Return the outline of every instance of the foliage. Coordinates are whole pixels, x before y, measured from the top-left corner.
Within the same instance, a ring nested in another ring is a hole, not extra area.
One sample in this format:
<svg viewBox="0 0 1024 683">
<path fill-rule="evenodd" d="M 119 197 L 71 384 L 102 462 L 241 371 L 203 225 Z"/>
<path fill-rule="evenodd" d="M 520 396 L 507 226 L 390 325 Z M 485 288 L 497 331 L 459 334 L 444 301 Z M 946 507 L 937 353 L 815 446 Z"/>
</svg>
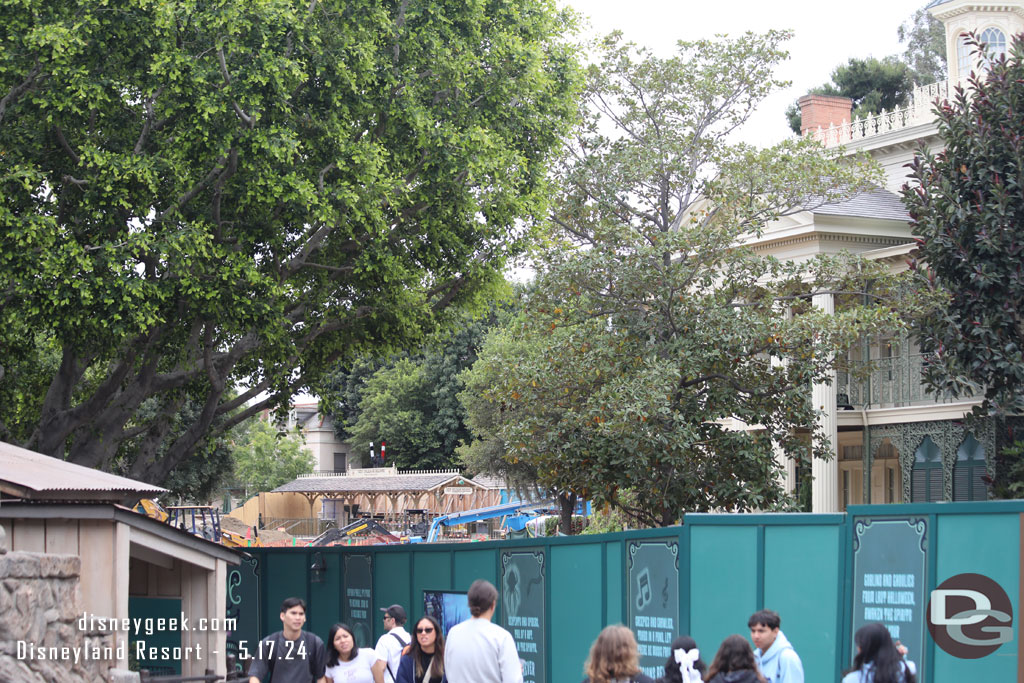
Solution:
<svg viewBox="0 0 1024 683">
<path fill-rule="evenodd" d="M 926 149 L 919 151 L 911 165 L 911 179 L 902 192 L 919 245 L 914 265 L 919 283 L 928 290 L 948 296 L 948 304 L 920 320 L 914 329 L 927 360 L 924 380 L 934 390 L 956 397 L 972 394 L 983 386 L 984 402 L 977 412 L 992 414 L 1020 413 L 1024 406 L 1024 265 L 1024 139 L 1020 136 L 1024 106 L 1024 37 L 1016 36 L 1007 58 L 995 60 L 986 74 L 971 78 L 969 90 L 958 89 L 954 97 L 937 107 L 939 134 L 945 141 L 945 150 L 935 153 Z"/>
<path fill-rule="evenodd" d="M 574 20 L 548 0 L 504 0 L 376 3 L 365 0 L 256 0 L 245 3 L 28 0 L 0 7 L 0 242 L 0 438 L 88 466 L 111 469 L 131 439 L 133 461 L 117 463 L 131 477 L 159 483 L 206 442 L 267 407 L 283 407 L 297 391 L 320 392 L 324 372 L 369 351 L 385 353 L 420 341 L 453 309 L 474 303 L 498 281 L 506 260 L 530 241 L 545 207 L 548 158 L 573 120 L 579 78 L 573 48 L 562 39 Z M 196 419 L 176 434 L 171 427 L 187 400 L 197 401 Z"/>
<path fill-rule="evenodd" d="M 745 246 L 770 221 L 864 189 L 875 172 L 854 159 L 839 163 L 810 140 L 790 140 L 763 151 L 725 140 L 776 85 L 771 69 L 786 55 L 779 46 L 786 33 L 773 33 L 680 44 L 678 55 L 662 60 L 610 36 L 589 75 L 585 122 L 556 172 L 560 190 L 553 219 L 572 244 L 548 254 L 523 316 L 488 338 L 475 369 L 491 381 L 467 384 L 481 388 L 481 399 L 493 403 L 489 448 L 503 453 L 512 466 L 532 467 L 542 485 L 625 510 L 647 525 L 671 525 L 686 511 L 772 509 L 790 504 L 781 487 L 779 457 L 808 458 L 807 430 L 814 429 L 817 408 L 807 399 L 811 383 L 825 381 L 836 365 L 837 351 L 874 327 L 900 328 L 891 282 L 875 267 L 847 256 L 812 259 L 802 264 L 782 263 Z M 840 292 L 835 316 L 810 304 L 815 294 Z M 873 279 L 876 298 L 861 306 L 862 295 L 865 279 Z"/>
<path fill-rule="evenodd" d="M 993 484 L 993 497 L 999 499 L 1015 499 L 1024 498 L 1024 440 L 1018 440 L 1000 450 L 996 458 L 996 475 Z"/>
<path fill-rule="evenodd" d="M 252 418 L 242 425 L 231 448 L 236 484 L 245 491 L 245 497 L 261 492 L 269 491 L 295 479 L 301 474 L 311 473 L 314 468 L 314 459 L 311 453 L 305 449 L 298 434 L 288 435 L 282 434 L 272 425 L 260 418 Z"/>
<path fill-rule="evenodd" d="M 914 11 L 912 16 L 898 28 L 899 42 L 907 44 L 902 59 L 910 68 L 913 80 L 918 85 L 923 85 L 947 79 L 946 48 L 946 37 L 944 25 L 927 11 L 926 6 Z"/>
<path fill-rule="evenodd" d="M 907 104 L 914 85 L 914 75 L 910 67 L 894 55 L 879 60 L 871 57 L 865 59 L 851 58 L 846 64 L 837 66 L 832 73 L 830 82 L 810 90 L 808 94 L 829 95 L 847 97 L 853 100 L 852 116 L 861 118 L 877 114 L 883 110 L 889 111 Z M 794 102 L 785 112 L 791 129 L 799 135 L 801 126 L 801 117 L 798 103 Z"/>
<path fill-rule="evenodd" d="M 471 439 L 465 423 L 465 411 L 457 398 L 462 386 L 461 373 L 475 362 L 478 350 L 488 329 L 502 313 L 500 306 L 483 316 L 466 314 L 458 318 L 455 328 L 431 337 L 415 355 L 400 356 L 381 362 L 366 359 L 358 361 L 350 372 L 337 374 L 346 393 L 324 402 L 324 409 L 337 423 L 346 420 L 344 427 L 348 442 L 357 454 L 366 451 L 367 443 L 387 441 L 387 461 L 403 468 L 419 469 L 452 467 L 457 446 Z M 376 364 L 376 371 L 366 372 Z M 357 400 L 354 410 L 349 407 Z"/>
</svg>

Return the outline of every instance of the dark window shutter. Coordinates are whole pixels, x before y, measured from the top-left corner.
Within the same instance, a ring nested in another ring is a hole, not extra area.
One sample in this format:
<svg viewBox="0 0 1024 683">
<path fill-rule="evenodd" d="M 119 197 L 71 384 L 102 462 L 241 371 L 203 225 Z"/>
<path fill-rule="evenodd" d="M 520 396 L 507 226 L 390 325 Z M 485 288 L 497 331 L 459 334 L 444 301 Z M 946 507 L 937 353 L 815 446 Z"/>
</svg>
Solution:
<svg viewBox="0 0 1024 683">
<path fill-rule="evenodd" d="M 967 501 L 972 500 L 972 495 L 970 477 L 970 467 L 966 461 L 961 461 L 954 464 L 953 475 L 953 501 Z"/>
</svg>

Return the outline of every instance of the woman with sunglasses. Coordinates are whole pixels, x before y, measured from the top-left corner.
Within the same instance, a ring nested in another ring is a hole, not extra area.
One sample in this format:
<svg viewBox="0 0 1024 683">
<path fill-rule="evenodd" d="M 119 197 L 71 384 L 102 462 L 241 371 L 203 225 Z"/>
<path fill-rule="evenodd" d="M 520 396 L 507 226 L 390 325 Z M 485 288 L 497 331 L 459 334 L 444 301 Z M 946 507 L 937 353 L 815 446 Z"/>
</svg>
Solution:
<svg viewBox="0 0 1024 683">
<path fill-rule="evenodd" d="M 424 616 L 417 622 L 413 632 L 414 638 L 401 658 L 395 683 L 448 683 L 444 671 L 444 638 L 438 623 L 433 617 Z"/>
</svg>

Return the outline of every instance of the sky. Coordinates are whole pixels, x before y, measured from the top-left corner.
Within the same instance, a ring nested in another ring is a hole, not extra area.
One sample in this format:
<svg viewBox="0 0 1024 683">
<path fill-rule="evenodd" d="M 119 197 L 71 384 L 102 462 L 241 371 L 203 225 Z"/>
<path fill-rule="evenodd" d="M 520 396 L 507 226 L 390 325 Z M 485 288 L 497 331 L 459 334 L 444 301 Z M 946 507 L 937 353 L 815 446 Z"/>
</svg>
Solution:
<svg viewBox="0 0 1024 683">
<path fill-rule="evenodd" d="M 659 56 L 667 56 L 674 49 L 676 41 L 710 38 L 717 34 L 739 35 L 746 31 L 764 32 L 770 29 L 790 29 L 796 34 L 786 46 L 791 58 L 777 69 L 777 77 L 793 82 L 790 87 L 767 98 L 736 137 L 743 141 L 764 147 L 791 135 L 783 113 L 789 104 L 812 88 L 828 81 L 832 69 L 852 57 L 882 57 L 903 52 L 904 48 L 898 41 L 897 28 L 918 9 L 927 4 L 927 0 L 863 0 L 830 4 L 803 0 L 772 2 L 755 0 L 561 0 L 560 5 L 569 5 L 589 19 L 588 36 L 599 36 L 620 29 L 627 39 L 650 48 Z"/>
</svg>

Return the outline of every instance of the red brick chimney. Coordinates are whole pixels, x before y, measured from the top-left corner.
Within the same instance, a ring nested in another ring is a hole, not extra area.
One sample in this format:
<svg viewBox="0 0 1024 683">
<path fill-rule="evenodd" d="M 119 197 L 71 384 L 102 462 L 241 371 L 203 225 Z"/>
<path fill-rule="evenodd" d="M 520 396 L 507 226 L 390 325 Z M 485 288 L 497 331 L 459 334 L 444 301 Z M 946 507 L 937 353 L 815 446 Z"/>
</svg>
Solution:
<svg viewBox="0 0 1024 683">
<path fill-rule="evenodd" d="M 801 135 L 806 134 L 808 130 L 815 131 L 819 128 L 828 129 L 832 124 L 838 126 L 852 121 L 852 100 L 846 97 L 822 95 L 806 95 L 798 100 L 801 116 Z"/>
</svg>

